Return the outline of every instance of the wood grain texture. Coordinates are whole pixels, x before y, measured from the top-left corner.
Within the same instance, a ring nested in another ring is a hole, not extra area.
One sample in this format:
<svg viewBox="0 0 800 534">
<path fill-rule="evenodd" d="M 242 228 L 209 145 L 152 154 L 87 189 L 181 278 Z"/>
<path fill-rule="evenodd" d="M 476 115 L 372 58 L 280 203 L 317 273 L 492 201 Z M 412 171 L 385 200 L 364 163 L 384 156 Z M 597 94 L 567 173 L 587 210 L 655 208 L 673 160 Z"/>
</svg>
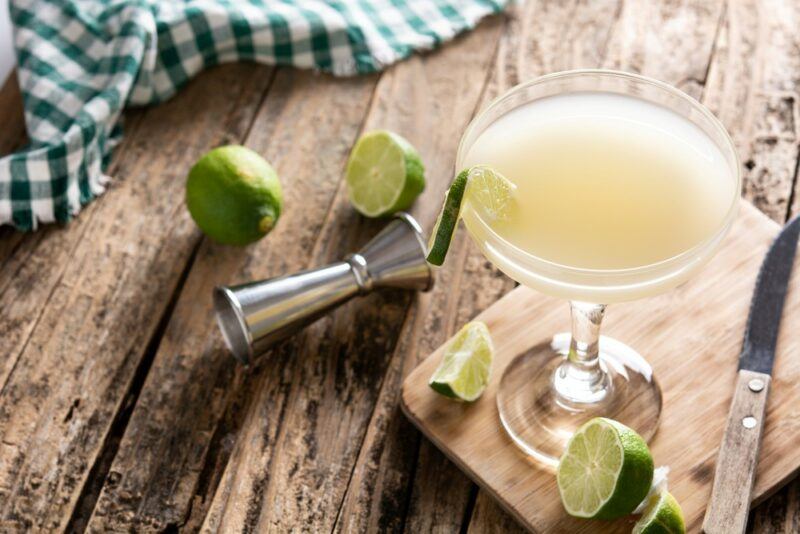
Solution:
<svg viewBox="0 0 800 534">
<path fill-rule="evenodd" d="M 0 269 L 0 304 L 3 314 L 0 318 L 0 392 L 5 385 L 13 368 L 29 340 L 31 332 L 40 319 L 56 286 L 62 278 L 74 255 L 78 246 L 92 224 L 85 220 L 93 217 L 95 208 L 90 205 L 80 223 L 76 222 L 69 229 L 50 224 L 33 234 L 25 234 L 3 227 L 11 235 L 0 244 L 0 256 L 2 263 Z M 119 172 L 128 161 L 125 154 L 136 141 L 130 141 L 117 148 L 117 155 L 107 170 L 111 176 L 119 176 Z M 133 111 L 126 116 L 127 131 L 131 140 L 137 139 L 136 131 L 144 115 L 142 111 Z M 118 187 L 115 182 L 108 187 Z"/>
<path fill-rule="evenodd" d="M 293 371 L 289 360 L 297 354 L 292 346 L 274 353 L 263 366 L 248 373 L 227 352 L 215 327 L 211 304 L 211 290 L 217 284 L 268 277 L 307 267 L 311 249 L 329 208 L 348 150 L 354 140 L 374 86 L 375 78 L 339 81 L 310 73 L 280 70 L 248 135 L 246 144 L 269 159 L 283 178 L 285 211 L 270 239 L 245 249 L 220 246 L 204 240 L 175 311 L 168 326 L 90 522 L 90 531 L 102 532 L 128 527 L 159 530 L 184 524 L 191 515 L 207 510 L 209 498 L 198 485 L 209 450 L 227 456 L 214 441 L 233 439 L 225 423 L 237 425 L 236 414 L 225 422 L 225 410 L 242 410 L 241 401 L 235 395 L 245 389 L 252 395 L 268 394 L 266 427 L 257 427 L 266 434 L 262 445 L 249 453 L 263 452 L 280 427 L 279 413 L 290 392 Z M 301 140 L 297 132 L 306 132 Z"/>
<path fill-rule="evenodd" d="M 800 532 L 800 489 L 800 479 L 796 478 L 781 490 L 767 499 L 751 513 L 751 518 L 748 524 L 748 532 L 762 534 L 792 534 Z"/>
<path fill-rule="evenodd" d="M 741 213 L 722 249 L 698 275 L 683 287 L 655 298 L 612 306 L 603 331 L 643 352 L 653 366 L 663 391 L 664 405 L 659 431 L 650 446 L 657 464 L 670 466 L 670 490 L 682 505 L 690 532 L 698 531 L 710 493 L 716 455 L 731 397 L 741 340 L 753 285 L 763 256 L 779 227 L 744 202 Z M 431 391 L 425 381 L 438 363 L 441 348 L 418 367 L 404 383 L 403 400 L 406 411 L 424 433 L 504 504 L 528 527 L 539 532 L 624 532 L 631 528 L 629 519 L 611 523 L 575 520 L 564 515 L 552 473 L 527 462 L 501 430 L 495 406 L 496 388 L 504 367 L 513 356 L 548 337 L 566 322 L 566 306 L 526 288 L 518 288 L 477 317 L 487 323 L 495 341 L 494 373 L 484 396 L 472 406 L 450 402 Z M 800 463 L 800 453 L 794 445 L 800 437 L 800 428 L 796 424 L 800 392 L 793 386 L 800 377 L 800 366 L 793 355 L 800 351 L 800 341 L 793 333 L 800 324 L 800 270 L 795 270 L 786 304 L 785 322 L 779 336 L 775 371 L 754 493 L 757 502 L 794 475 Z"/>
<path fill-rule="evenodd" d="M 500 506 L 486 491 L 481 491 L 477 498 L 474 509 L 468 529 L 466 534 L 521 534 L 526 532 L 524 528 L 504 510 Z"/>
<path fill-rule="evenodd" d="M 39 296 L 37 279 L 17 272 L 3 293 L 17 292 L 20 304 L 41 309 L 33 327 L 28 327 L 14 347 L 19 353 L 0 394 L 0 531 L 52 531 L 64 528 L 142 357 L 199 235 L 184 211 L 182 178 L 189 163 L 208 148 L 229 137 L 237 138 L 248 125 L 265 84 L 264 71 L 247 66 L 230 66 L 200 78 L 172 102 L 147 112 L 145 135 L 128 137 L 117 171 L 117 178 L 101 201 L 91 204 L 76 222 L 63 230 L 55 228 L 42 236 L 37 251 L 52 245 L 56 253 L 43 256 L 38 266 L 29 259 L 24 269 L 36 268 L 48 285 L 33 307 L 26 296 L 31 289 Z M 175 134 L 180 131 L 192 131 L 191 142 Z M 61 275 L 49 275 L 48 269 L 64 269 Z M 223 90 L 227 99 L 212 98 Z M 208 113 L 195 113 L 201 105 Z"/>
<path fill-rule="evenodd" d="M 710 68 L 703 101 L 725 125 L 734 140 L 744 171 L 744 196 L 776 221 L 782 223 L 786 220 L 793 184 L 796 180 L 799 135 L 798 111 L 800 104 L 800 52 L 800 32 L 800 4 L 792 1 L 768 0 L 740 0 L 728 2 Z"/>
<path fill-rule="evenodd" d="M 0 133 L 0 155 L 5 155 L 24 144 L 26 140 L 26 134 L 23 109 L 22 104 L 22 98 L 17 79 L 16 71 L 13 71 L 5 80 L 0 91 Z"/>
<path fill-rule="evenodd" d="M 117 179 L 109 194 L 87 207 L 68 228 L 50 226 L 30 236 L 0 227 L 0 527 L 0 531 L 48 530 L 85 525 L 97 491 L 101 495 L 91 520 L 92 530 L 278 530 L 515 532 L 514 519 L 477 488 L 400 414 L 397 403 L 402 378 L 462 324 L 514 286 L 494 269 L 461 233 L 432 293 L 413 297 L 396 292 L 355 302 L 247 369 L 237 368 L 221 350 L 205 297 L 213 283 L 240 281 L 321 263 L 358 246 L 380 227 L 352 215 L 339 184 L 344 157 L 359 129 L 385 126 L 401 132 L 422 150 L 431 186 L 414 208 L 429 230 L 438 197 L 450 178 L 456 143 L 470 115 L 508 87 L 549 71 L 600 65 L 636 71 L 665 80 L 704 100 L 730 129 L 745 164 L 745 195 L 777 222 L 800 209 L 797 172 L 798 3 L 785 0 L 700 1 L 530 0 L 439 51 L 415 57 L 383 74 L 373 102 L 375 79 L 334 82 L 310 73 L 281 72 L 266 99 L 262 99 L 272 70 L 247 65 L 213 69 L 167 106 L 126 113 L 126 137 L 111 165 Z M 292 204 L 309 203 L 308 215 L 288 208 L 279 229 L 259 245 L 238 252 L 202 241 L 179 206 L 182 177 L 190 162 L 209 146 L 243 140 L 280 163 L 282 177 L 291 176 Z M 755 509 L 748 530 L 757 533 L 800 533 L 800 480 L 795 480 Z M 13 82 L 0 89 L 0 155 L 25 143 L 20 93 Z M 171 318 L 163 316 L 169 299 L 189 271 Z M 711 472 L 712 457 L 696 459 L 696 476 Z M 85 512 L 72 510 L 80 491 Z M 246 134 L 258 108 L 257 124 Z"/>
<path fill-rule="evenodd" d="M 715 471 L 709 503 L 703 519 L 703 531 L 707 534 L 744 534 L 747 524 L 752 488 L 755 477 L 770 386 L 770 375 L 741 369 L 738 373 L 727 420 L 715 465 Z"/>
<path fill-rule="evenodd" d="M 372 394 L 371 404 L 360 406 L 360 440 L 352 450 L 353 457 L 338 455 L 336 461 L 348 466 L 349 490 L 347 496 L 337 488 L 319 497 L 316 516 L 292 503 L 283 508 L 283 518 L 266 506 L 256 514 L 260 526 L 277 530 L 289 527 L 287 521 L 301 522 L 316 530 L 331 528 L 354 531 L 373 526 L 393 530 L 401 529 L 408 491 L 402 486 L 409 468 L 392 462 L 406 463 L 418 439 L 396 409 L 396 397 L 387 396 L 387 392 L 398 393 L 397 367 L 404 365 L 402 358 L 419 340 L 404 334 L 399 327 L 415 323 L 407 317 L 408 307 L 394 311 L 385 304 L 386 295 L 374 295 L 336 312 L 329 320 L 334 324 L 315 334 L 322 337 L 325 348 L 317 357 L 326 357 L 340 344 L 346 344 L 348 350 L 334 355 L 344 365 L 357 360 L 359 352 L 368 354 L 374 350 L 362 338 L 369 335 L 369 321 L 385 325 L 384 342 L 395 346 L 386 356 L 372 353 L 369 374 L 381 378 L 375 383 L 350 386 L 361 395 Z M 438 207 L 436 201 L 447 186 L 452 164 L 453 138 L 466 123 L 480 95 L 481 86 L 471 83 L 474 74 L 487 67 L 493 50 L 485 45 L 486 34 L 497 35 L 500 21 L 488 21 L 471 34 L 458 41 L 459 49 L 447 47 L 424 58 L 413 58 L 385 73 L 376 91 L 364 129 L 388 127 L 407 137 L 420 151 L 427 168 L 428 184 L 424 198 L 431 200 L 414 204 L 414 214 L 424 225 L 431 226 Z M 286 421 L 286 443 L 273 463 L 276 467 L 265 491 L 265 502 L 292 491 L 291 481 L 285 481 L 281 466 L 300 463 L 294 480 L 302 479 L 310 466 L 318 470 L 323 468 L 305 457 L 307 446 L 297 438 L 295 428 L 306 433 L 304 421 Z M 341 244 L 352 238 L 355 228 L 364 238 L 381 224 L 359 229 L 363 224 L 352 212 L 342 186 L 320 241 L 327 248 L 339 242 L 339 255 L 343 252 Z M 328 408 L 321 404 L 315 417 L 339 420 L 347 413 L 332 403 Z M 382 428 L 395 429 L 397 424 L 403 433 L 403 441 L 385 444 Z M 317 456 L 328 455 L 342 445 L 321 442 Z M 253 471 L 252 467 L 237 459 L 238 479 Z M 308 396 L 315 381 L 303 380 L 305 391 L 298 392 L 298 403 Z M 349 313 L 354 331 L 341 329 L 341 315 Z M 381 310 L 379 317 L 370 318 L 370 307 Z M 409 299 L 410 295 L 394 294 L 393 300 Z M 426 295 L 421 297 L 410 307 L 413 312 Z M 232 529 L 241 523 L 219 523 Z M 305 491 L 310 495 L 321 490 L 311 487 Z M 424 126 L 430 123 L 438 124 L 435 130 Z M 235 520 L 235 514 L 228 510 L 227 516 Z M 401 477 L 399 492 L 395 476 Z M 383 466 L 378 471 L 373 462 Z M 263 432 L 257 426 L 252 432 Z"/>
<path fill-rule="evenodd" d="M 472 314 L 472 305 L 486 304 L 504 293 L 510 286 L 496 276 L 482 259 L 467 256 L 463 238 L 454 247 L 461 259 L 454 268 L 439 270 L 433 292 L 416 299 L 402 323 L 398 342 L 382 385 L 336 526 L 336 531 L 355 532 L 376 529 L 419 531 L 451 531 L 462 523 L 471 483 L 445 463 L 435 449 L 428 447 L 427 452 L 438 458 L 437 469 L 425 472 L 441 483 L 430 485 L 443 489 L 437 496 L 435 505 L 412 495 L 411 484 L 416 482 L 415 465 L 422 464 L 417 458 L 419 438 L 397 407 L 401 380 L 419 362 L 418 358 L 447 337 L 460 321 Z M 398 131 L 421 149 L 426 166 L 427 189 L 413 208 L 413 215 L 430 231 L 439 208 L 439 202 L 452 177 L 456 145 L 452 140 L 459 137 L 480 101 L 487 72 L 494 56 L 496 42 L 506 21 L 499 17 L 487 21 L 471 35 L 456 43 L 460 50 L 452 49 L 401 65 L 386 74 L 379 85 L 366 127 L 385 127 Z M 460 282 L 463 271 L 487 281 L 480 296 L 472 289 L 462 292 Z M 424 515 L 425 525 L 418 524 L 416 510 L 419 503 L 436 512 Z M 396 102 L 405 100 L 408 93 L 414 96 L 398 110 Z M 424 128 L 428 120 L 440 125 L 434 130 Z M 409 519 L 403 517 L 410 507 Z"/>
<path fill-rule="evenodd" d="M 657 2 L 640 1 L 625 2 L 610 40 L 604 67 L 619 69 L 641 73 L 669 83 L 696 98 L 700 98 L 713 51 L 724 4 L 721 0 L 712 1 L 702 0 L 683 0 L 679 1 Z"/>
</svg>

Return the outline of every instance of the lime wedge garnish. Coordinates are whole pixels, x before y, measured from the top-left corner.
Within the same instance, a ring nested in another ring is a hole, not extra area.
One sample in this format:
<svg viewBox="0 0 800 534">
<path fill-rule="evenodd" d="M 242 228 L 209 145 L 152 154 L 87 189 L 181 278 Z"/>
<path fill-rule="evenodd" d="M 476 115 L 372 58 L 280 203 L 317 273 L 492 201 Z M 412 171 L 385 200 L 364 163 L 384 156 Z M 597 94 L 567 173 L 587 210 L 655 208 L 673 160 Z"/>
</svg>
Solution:
<svg viewBox="0 0 800 534">
<path fill-rule="evenodd" d="M 470 169 L 466 194 L 467 199 L 471 206 L 491 221 L 503 218 L 507 215 L 513 198 L 515 187 L 508 179 L 498 172 L 488 167 L 478 165 Z"/>
<path fill-rule="evenodd" d="M 513 200 L 514 185 L 500 173 L 485 166 L 475 166 L 458 173 L 446 195 L 443 206 L 432 232 L 427 261 L 434 265 L 442 265 L 447 253 L 465 201 L 485 218 L 491 221 L 506 217 Z"/>
<path fill-rule="evenodd" d="M 662 491 L 651 496 L 643 514 L 632 530 L 632 534 L 683 534 L 686 532 L 684 519 L 682 509 L 673 496 L 668 491 Z"/>
<path fill-rule="evenodd" d="M 654 464 L 646 443 L 636 432 L 622 424 L 606 418 L 594 418 L 579 428 L 570 440 L 558 466 L 557 480 L 562 502 L 567 512 L 574 517 L 608 519 L 618 518 L 631 513 L 648 494 L 653 477 Z"/>
<path fill-rule="evenodd" d="M 458 174 L 452 183 L 446 194 L 444 203 L 433 229 L 430 240 L 427 261 L 435 265 L 442 265 L 450 245 L 460 214 L 460 210 L 468 179 L 469 173 L 468 169 Z"/>
<path fill-rule="evenodd" d="M 368 217 L 376 217 L 385 216 L 408 208 L 425 187 L 424 167 L 416 150 L 403 138 L 391 132 L 378 130 L 366 133 L 357 142 L 350 155 L 346 170 L 346 179 L 350 201 L 357 211 Z"/>
<path fill-rule="evenodd" d="M 432 389 L 445 396 L 466 401 L 473 401 L 480 397 L 488 384 L 493 356 L 493 347 L 488 328 L 484 323 L 476 321 L 465 324 L 445 348 L 442 361 L 431 378 L 429 384 Z"/>
</svg>

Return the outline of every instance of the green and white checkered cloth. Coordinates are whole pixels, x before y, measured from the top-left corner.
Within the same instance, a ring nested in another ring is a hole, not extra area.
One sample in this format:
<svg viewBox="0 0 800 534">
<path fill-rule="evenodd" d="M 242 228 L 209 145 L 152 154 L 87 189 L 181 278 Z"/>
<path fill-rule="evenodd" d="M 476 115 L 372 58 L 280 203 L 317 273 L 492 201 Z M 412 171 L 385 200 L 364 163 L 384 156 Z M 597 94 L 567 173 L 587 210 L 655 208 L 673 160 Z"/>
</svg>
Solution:
<svg viewBox="0 0 800 534">
<path fill-rule="evenodd" d="M 0 224 L 12 224 L 22 230 L 34 230 L 39 222 L 68 222 L 82 207 L 102 191 L 108 179 L 102 171 L 119 136 L 118 120 L 124 105 L 145 105 L 168 99 L 190 78 L 208 65 L 241 60 L 316 69 L 343 76 L 377 71 L 421 49 L 431 49 L 476 24 L 480 18 L 503 9 L 510 0 L 326 0 L 11 0 L 10 7 L 18 65 L 18 77 L 24 100 L 25 117 L 30 143 L 24 150 L 0 159 Z"/>
</svg>

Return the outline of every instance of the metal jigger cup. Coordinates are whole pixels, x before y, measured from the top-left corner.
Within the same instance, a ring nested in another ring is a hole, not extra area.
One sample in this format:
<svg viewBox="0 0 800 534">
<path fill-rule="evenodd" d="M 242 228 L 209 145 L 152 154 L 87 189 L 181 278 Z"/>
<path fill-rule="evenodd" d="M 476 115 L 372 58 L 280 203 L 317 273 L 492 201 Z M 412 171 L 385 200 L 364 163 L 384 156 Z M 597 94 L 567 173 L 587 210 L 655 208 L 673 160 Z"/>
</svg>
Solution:
<svg viewBox="0 0 800 534">
<path fill-rule="evenodd" d="M 407 213 L 399 213 L 386 227 L 358 252 L 348 256 L 342 261 L 318 268 L 266 280 L 229 287 L 222 286 L 215 288 L 213 298 L 217 321 L 227 346 L 240 362 L 247 364 L 274 344 L 292 334 L 356 295 L 363 295 L 377 288 L 401 288 L 426 291 L 433 286 L 433 273 L 425 258 L 427 247 L 419 224 Z"/>
</svg>

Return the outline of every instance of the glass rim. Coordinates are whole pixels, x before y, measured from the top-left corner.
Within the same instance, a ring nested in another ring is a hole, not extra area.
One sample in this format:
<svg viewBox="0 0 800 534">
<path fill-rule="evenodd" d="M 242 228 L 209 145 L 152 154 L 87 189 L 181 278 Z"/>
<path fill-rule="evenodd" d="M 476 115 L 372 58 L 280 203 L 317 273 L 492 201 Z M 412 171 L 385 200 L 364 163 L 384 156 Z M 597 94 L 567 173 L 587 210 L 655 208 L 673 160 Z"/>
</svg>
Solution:
<svg viewBox="0 0 800 534">
<path fill-rule="evenodd" d="M 530 87 L 555 80 L 588 76 L 600 76 L 625 79 L 649 85 L 677 97 L 688 104 L 706 118 L 717 132 L 721 135 L 733 157 L 734 165 L 733 171 L 736 191 L 717 231 L 695 245 L 675 255 L 656 262 L 638 266 L 618 269 L 597 269 L 576 267 L 563 264 L 537 256 L 521 249 L 495 232 L 477 212 L 474 218 L 491 238 L 533 263 L 542 264 L 549 268 L 581 275 L 601 276 L 630 275 L 660 269 L 697 255 L 698 251 L 718 244 L 723 236 L 729 229 L 736 214 L 740 200 L 742 181 L 741 164 L 732 139 L 722 123 L 706 106 L 680 89 L 661 81 L 639 74 L 610 69 L 574 69 L 546 74 L 516 85 L 495 98 L 474 116 L 463 133 L 458 146 L 456 158 L 457 163 L 461 160 L 465 147 L 465 143 L 477 126 L 478 121 L 508 98 Z M 685 118 L 695 125 L 695 121 Z"/>
</svg>

